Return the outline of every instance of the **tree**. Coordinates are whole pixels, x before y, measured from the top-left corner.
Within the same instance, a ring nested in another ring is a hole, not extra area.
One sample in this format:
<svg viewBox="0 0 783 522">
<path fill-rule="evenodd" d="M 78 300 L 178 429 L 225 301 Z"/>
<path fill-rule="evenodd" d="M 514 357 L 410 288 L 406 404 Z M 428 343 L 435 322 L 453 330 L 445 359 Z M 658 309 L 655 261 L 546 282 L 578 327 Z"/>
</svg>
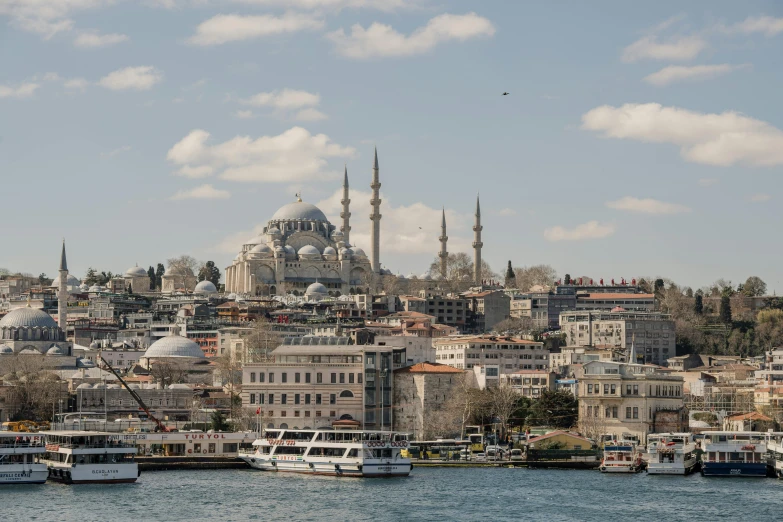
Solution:
<svg viewBox="0 0 783 522">
<path fill-rule="evenodd" d="M 150 367 L 150 373 L 156 381 L 164 385 L 176 384 L 185 382 L 187 375 L 187 370 L 185 365 L 172 360 L 155 360 Z"/>
<path fill-rule="evenodd" d="M 165 267 L 162 263 L 158 263 L 155 274 L 155 285 L 157 290 L 162 290 L 162 277 L 165 273 Z"/>
<path fill-rule="evenodd" d="M 721 322 L 725 324 L 731 324 L 732 320 L 732 314 L 730 297 L 727 295 L 722 295 L 720 302 L 720 307 L 719 314 Z"/>
<path fill-rule="evenodd" d="M 528 317 L 523 317 L 519 318 L 508 318 L 497 323 L 493 326 L 493 330 L 499 333 L 513 335 L 519 335 L 530 332 L 534 327 L 533 320 Z"/>
<path fill-rule="evenodd" d="M 47 277 L 45 273 L 41 273 L 38 277 L 38 281 L 39 283 L 42 287 L 52 285 L 50 284 L 54 281 L 53 280 Z"/>
<path fill-rule="evenodd" d="M 127 293 L 130 295 L 134 294 L 133 293 L 132 283 L 130 283 L 128 284 Z"/>
<path fill-rule="evenodd" d="M 280 336 L 274 329 L 272 324 L 266 319 L 262 317 L 258 317 L 253 323 L 253 330 L 244 338 L 244 353 L 240 354 L 233 354 L 235 359 L 241 363 L 260 362 L 268 360 L 272 351 L 280 344 Z"/>
<path fill-rule="evenodd" d="M 147 288 L 151 291 L 154 291 L 156 287 L 156 277 L 155 270 L 153 266 L 150 266 L 147 272 L 149 279 L 149 288 Z"/>
<path fill-rule="evenodd" d="M 539 425 L 563 429 L 568 429 L 576 424 L 578 417 L 578 402 L 575 396 L 568 390 L 561 389 L 557 390 L 544 390 L 536 401 L 533 402 L 531 409 L 531 418 Z"/>
<path fill-rule="evenodd" d="M 584 405 L 580 412 L 578 422 L 578 428 L 580 433 L 585 437 L 595 442 L 599 441 L 601 436 L 607 433 L 606 417 L 602 415 L 587 415 L 587 409 Z"/>
<path fill-rule="evenodd" d="M 5 377 L 5 383 L 11 387 L 11 398 L 9 405 L 14 404 L 18 405 L 18 410 L 12 413 L 13 418 L 20 420 L 24 419 L 39 420 L 48 419 L 52 416 L 53 405 L 61 399 L 67 399 L 67 386 L 56 374 L 48 370 L 44 356 L 40 355 L 18 355 L 3 356 L 0 362 L 0 371 Z"/>
<path fill-rule="evenodd" d="M 703 296 L 702 294 L 697 292 L 695 296 L 694 305 L 694 312 L 698 315 L 702 315 L 704 307 L 703 302 Z"/>
<path fill-rule="evenodd" d="M 648 280 L 644 277 L 640 277 L 639 279 L 638 277 L 638 286 L 642 293 L 652 293 L 653 291 Z"/>
<path fill-rule="evenodd" d="M 691 298 L 695 297 L 694 296 L 694 293 L 691 287 L 687 287 L 685 290 L 685 293 L 686 297 Z"/>
<path fill-rule="evenodd" d="M 757 325 L 755 329 L 759 343 L 765 351 L 769 351 L 779 346 L 783 345 L 783 310 L 775 309 L 761 310 L 757 315 L 756 322 Z"/>
<path fill-rule="evenodd" d="M 505 288 L 517 288 L 516 277 L 514 269 L 512 268 L 512 264 L 509 259 L 505 277 L 504 284 Z"/>
<path fill-rule="evenodd" d="M 509 384 L 501 384 L 498 386 L 490 389 L 491 404 L 493 413 L 497 418 L 500 424 L 500 431 L 501 439 L 505 437 L 508 426 L 508 422 L 516 408 L 520 396 Z"/>
<path fill-rule="evenodd" d="M 473 262 L 468 254 L 461 252 L 449 254 L 446 261 L 446 274 L 441 274 L 441 262 L 440 258 L 436 258 L 430 265 L 430 273 L 441 277 L 441 285 L 447 292 L 457 292 L 465 290 L 475 284 L 475 280 L 473 270 Z M 494 272 L 486 261 L 482 260 L 481 279 L 486 281 L 499 279 L 498 275 Z"/>
<path fill-rule="evenodd" d="M 213 261 L 208 261 L 198 270 L 198 281 L 204 281 L 206 280 L 212 282 L 217 289 L 220 281 L 221 273 L 219 269 Z"/>
<path fill-rule="evenodd" d="M 546 287 L 551 287 L 557 279 L 557 272 L 552 266 L 543 264 L 526 267 L 518 267 L 514 269 L 515 276 L 517 284 L 517 288 L 525 292 L 529 291 L 531 287 L 538 285 Z M 566 275 L 567 280 L 565 284 L 570 284 L 570 275 Z"/>
<path fill-rule="evenodd" d="M 570 285 L 571 283 L 571 277 L 569 273 L 565 274 L 564 279 L 563 281 L 565 285 Z"/>
<path fill-rule="evenodd" d="M 203 264 L 190 255 L 182 255 L 176 257 L 167 259 L 167 264 L 168 268 L 177 271 L 181 270 L 188 271 L 193 274 L 197 273 Z"/>
<path fill-rule="evenodd" d="M 211 427 L 213 431 L 218 432 L 227 431 L 229 430 L 229 426 L 223 413 L 216 409 L 211 416 Z"/>
<path fill-rule="evenodd" d="M 664 280 L 661 278 L 659 278 L 655 280 L 654 287 L 654 292 L 657 296 L 661 295 L 664 289 Z"/>
<path fill-rule="evenodd" d="M 752 276 L 747 279 L 742 288 L 742 293 L 748 297 L 761 296 L 765 295 L 767 290 L 767 285 L 763 280 L 756 276 Z"/>
<path fill-rule="evenodd" d="M 93 267 L 89 267 L 86 274 L 84 281 L 86 285 L 91 286 L 97 284 L 99 280 L 97 272 Z"/>
</svg>

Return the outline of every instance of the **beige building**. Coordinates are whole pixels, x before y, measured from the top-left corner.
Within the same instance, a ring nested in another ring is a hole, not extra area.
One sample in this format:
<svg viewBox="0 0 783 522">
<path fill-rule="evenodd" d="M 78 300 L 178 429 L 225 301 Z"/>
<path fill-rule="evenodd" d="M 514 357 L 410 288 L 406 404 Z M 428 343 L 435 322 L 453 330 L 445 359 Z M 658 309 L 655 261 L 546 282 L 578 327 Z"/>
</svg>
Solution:
<svg viewBox="0 0 783 522">
<path fill-rule="evenodd" d="M 247 363 L 242 369 L 242 403 L 245 408 L 258 411 L 262 424 L 267 428 L 317 428 L 330 427 L 336 421 L 355 421 L 357 427 L 372 429 L 390 428 L 392 421 L 392 373 L 405 359 L 404 349 L 372 345 L 352 345 L 348 337 L 307 337 L 287 338 L 282 345 L 274 349 L 268 361 Z"/>
<path fill-rule="evenodd" d="M 511 373 L 507 373 L 500 376 L 501 385 L 507 385 L 525 397 L 538 398 L 544 390 L 555 390 L 555 382 L 558 375 L 554 372 L 543 370 L 521 370 Z"/>
<path fill-rule="evenodd" d="M 459 435 L 459 426 L 454 433 L 454 426 L 449 426 L 448 416 L 440 414 L 456 386 L 460 384 L 459 378 L 466 372 L 447 365 L 424 362 L 394 371 L 394 430 L 409 433 L 417 440 L 432 440 L 438 437 L 451 437 Z"/>
<path fill-rule="evenodd" d="M 683 403 L 683 379 L 658 371 L 657 366 L 601 361 L 591 361 L 583 365 L 584 373 L 578 388 L 580 430 L 592 436 L 611 434 L 620 437 L 628 434 L 638 436 L 640 441 L 645 442 L 647 433 L 666 432 L 680 432 L 686 429 L 688 417 Z"/>
<path fill-rule="evenodd" d="M 529 340 L 500 336 L 483 336 L 456 336 L 434 340 L 435 354 L 435 362 L 449 365 L 459 369 L 469 369 L 479 365 L 498 365 L 500 373 L 510 373 L 520 370 L 544 370 L 549 368 L 549 350 L 543 347 L 543 343 Z"/>
<path fill-rule="evenodd" d="M 502 291 L 489 290 L 473 293 L 469 293 L 465 294 L 473 314 L 474 323 L 472 326 L 472 332 L 481 333 L 491 331 L 496 324 L 510 317 L 510 306 L 511 298 Z"/>
</svg>

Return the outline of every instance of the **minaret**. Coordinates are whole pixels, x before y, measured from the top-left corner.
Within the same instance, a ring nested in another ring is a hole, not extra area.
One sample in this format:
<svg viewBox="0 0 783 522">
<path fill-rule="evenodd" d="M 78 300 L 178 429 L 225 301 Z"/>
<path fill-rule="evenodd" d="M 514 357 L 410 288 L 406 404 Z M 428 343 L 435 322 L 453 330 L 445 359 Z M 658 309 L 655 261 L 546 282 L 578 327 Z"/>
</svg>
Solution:
<svg viewBox="0 0 783 522">
<path fill-rule="evenodd" d="M 440 251 L 438 255 L 440 258 L 440 274 L 443 278 L 447 278 L 447 263 L 448 257 L 447 244 L 448 238 L 447 233 L 445 213 L 445 206 L 442 213 L 442 222 L 441 227 L 442 231 L 439 240 L 441 244 Z"/>
<path fill-rule="evenodd" d="M 481 219 L 479 197 L 477 196 L 475 219 L 475 224 L 473 228 L 474 234 L 474 240 L 473 244 L 474 252 L 474 278 L 476 285 L 481 285 L 482 281 L 481 276 L 481 249 L 483 245 L 481 238 L 481 232 L 483 228 L 481 225 Z"/>
<path fill-rule="evenodd" d="M 64 341 L 67 334 L 67 305 L 68 293 L 67 289 L 68 271 L 66 257 L 65 244 L 63 239 L 60 265 L 59 270 L 58 306 L 58 325 L 63 333 Z"/>
<path fill-rule="evenodd" d="M 371 188 L 372 190 L 372 198 L 370 202 L 372 208 L 372 212 L 369 219 L 372 221 L 371 238 L 371 268 L 374 273 L 379 274 L 380 270 L 379 252 L 380 250 L 380 222 L 381 218 L 380 209 L 381 200 L 379 196 L 379 191 L 381 184 L 379 181 L 379 170 L 377 152 L 377 147 L 375 151 Z"/>
<path fill-rule="evenodd" d="M 350 244 L 349 235 L 351 228 L 349 222 L 351 214 L 349 210 L 350 199 L 349 196 L 349 185 L 347 173 L 347 165 L 345 168 L 343 190 L 343 197 L 341 201 L 342 207 L 342 211 L 340 215 L 342 219 L 343 223 L 341 227 L 345 243 Z"/>
</svg>

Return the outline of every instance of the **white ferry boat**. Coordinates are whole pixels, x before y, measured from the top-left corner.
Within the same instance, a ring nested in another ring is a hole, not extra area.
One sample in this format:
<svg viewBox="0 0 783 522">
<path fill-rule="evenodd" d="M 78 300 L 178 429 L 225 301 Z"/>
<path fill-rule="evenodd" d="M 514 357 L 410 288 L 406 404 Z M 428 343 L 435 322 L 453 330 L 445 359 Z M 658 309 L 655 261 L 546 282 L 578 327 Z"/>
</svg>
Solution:
<svg viewBox="0 0 783 522">
<path fill-rule="evenodd" d="M 603 459 L 600 465 L 599 470 L 603 473 L 639 473 L 643 468 L 643 464 L 642 455 L 638 448 L 637 442 L 632 440 L 622 440 L 620 441 L 611 441 L 605 443 L 603 454 Z"/>
<path fill-rule="evenodd" d="M 716 432 L 705 432 L 702 460 L 702 475 L 707 476 L 762 477 L 766 477 L 767 469 L 767 434 L 759 432 Z"/>
<path fill-rule="evenodd" d="M 688 475 L 698 466 L 697 445 L 692 434 L 688 433 L 662 433 L 648 435 L 648 442 L 646 456 L 648 474 Z"/>
<path fill-rule="evenodd" d="M 249 453 L 240 453 L 239 457 L 256 469 L 268 471 L 294 472 L 336 476 L 367 477 L 385 477 L 408 476 L 413 468 L 410 459 L 402 456 L 400 451 L 408 448 L 407 435 L 392 432 L 319 429 L 308 430 L 290 429 L 267 429 L 264 437 L 254 441 L 255 452 Z"/>
<path fill-rule="evenodd" d="M 768 460 L 767 465 L 772 467 L 776 475 L 779 479 L 783 479 L 783 433 L 777 432 L 773 433 L 769 433 L 767 442 Z"/>
<path fill-rule="evenodd" d="M 47 481 L 48 472 L 46 464 L 39 462 L 39 458 L 45 451 L 41 435 L 16 432 L 0 432 L 0 484 L 41 484 Z"/>
<path fill-rule="evenodd" d="M 77 431 L 50 431 L 44 433 L 46 443 L 44 461 L 48 468 L 48 479 L 72 484 L 97 483 L 128 483 L 137 481 L 139 473 L 135 458 L 137 447 L 120 440 L 120 435 L 103 432 Z"/>
</svg>

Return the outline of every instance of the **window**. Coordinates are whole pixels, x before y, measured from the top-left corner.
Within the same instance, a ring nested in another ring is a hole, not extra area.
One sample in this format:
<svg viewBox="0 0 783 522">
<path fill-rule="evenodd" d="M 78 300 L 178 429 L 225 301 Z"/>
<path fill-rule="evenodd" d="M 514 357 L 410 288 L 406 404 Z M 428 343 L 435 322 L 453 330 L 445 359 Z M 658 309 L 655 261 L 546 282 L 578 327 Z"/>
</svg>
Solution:
<svg viewBox="0 0 783 522">
<path fill-rule="evenodd" d="M 336 394 L 330 394 L 330 397 L 329 404 L 336 404 Z"/>
<path fill-rule="evenodd" d="M 336 417 L 336 411 L 332 410 L 331 412 L 330 410 L 330 416 L 332 417 Z"/>
<path fill-rule="evenodd" d="M 317 374 L 316 372 L 316 383 L 321 384 L 322 382 L 322 373 L 318 372 Z"/>
<path fill-rule="evenodd" d="M 251 393 L 249 397 L 249 400 L 250 404 L 255 404 L 255 399 L 256 395 L 253 393 Z"/>
<path fill-rule="evenodd" d="M 606 407 L 605 410 L 605 418 L 610 418 L 611 416 L 611 409 L 610 407 Z"/>
<path fill-rule="evenodd" d="M 300 383 L 301 381 L 301 374 L 297 372 L 294 374 L 295 378 L 295 383 Z"/>
<path fill-rule="evenodd" d="M 321 412 L 320 410 L 316 410 L 315 415 L 317 417 L 321 417 Z"/>
<path fill-rule="evenodd" d="M 331 373 L 331 382 L 332 384 L 336 384 L 337 382 L 337 374 L 335 373 Z"/>
<path fill-rule="evenodd" d="M 251 383 L 255 383 L 256 381 L 256 374 L 255 372 L 251 372 L 250 375 L 250 381 Z"/>
<path fill-rule="evenodd" d="M 281 404 L 286 404 L 287 402 L 287 394 L 281 394 Z"/>
<path fill-rule="evenodd" d="M 363 382 L 363 375 L 362 373 L 358 373 L 357 376 L 357 382 L 358 384 L 362 384 Z"/>
<path fill-rule="evenodd" d="M 270 405 L 274 404 L 274 394 L 270 393 L 269 395 L 268 393 L 268 404 Z"/>
<path fill-rule="evenodd" d="M 308 410 L 303 413 L 305 413 L 304 416 L 306 417 L 310 417 L 310 411 Z"/>
<path fill-rule="evenodd" d="M 270 371 L 268 378 L 269 376 L 268 381 L 270 383 L 274 383 L 274 373 L 271 373 Z"/>
<path fill-rule="evenodd" d="M 609 384 L 604 384 L 604 394 L 607 395 L 609 394 Z"/>
<path fill-rule="evenodd" d="M 626 419 L 630 419 L 631 418 L 631 414 L 632 408 L 630 407 L 626 407 L 626 413 L 625 417 Z"/>
<path fill-rule="evenodd" d="M 587 392 L 588 394 L 592 394 L 593 392 L 593 384 L 589 383 L 588 385 L 587 383 Z M 591 406 L 590 408 L 592 408 Z"/>
<path fill-rule="evenodd" d="M 612 417 L 614 418 L 618 418 L 618 408 L 617 406 L 613 406 L 612 409 Z"/>
<path fill-rule="evenodd" d="M 353 373 L 349 373 L 351 374 L 348 374 L 349 383 L 352 384 L 354 383 L 355 379 L 355 377 Z"/>
<path fill-rule="evenodd" d="M 265 381 L 265 374 L 262 372 L 261 371 L 258 375 L 259 379 L 259 382 L 262 383 Z"/>
<path fill-rule="evenodd" d="M 626 395 L 631 395 L 632 391 L 632 389 L 631 385 L 626 385 Z"/>
<path fill-rule="evenodd" d="M 311 394 L 305 394 L 304 401 L 305 404 L 308 405 L 311 403 Z"/>
<path fill-rule="evenodd" d="M 321 394 L 316 394 L 315 397 L 315 403 L 316 405 L 320 405 L 322 403 Z M 320 413 L 319 415 L 316 416 L 320 416 Z"/>
<path fill-rule="evenodd" d="M 610 392 L 612 395 L 616 394 L 616 386 L 615 384 L 611 384 L 610 387 Z"/>
<path fill-rule="evenodd" d="M 280 412 L 280 416 L 282 417 L 286 417 L 286 411 L 284 410 Z"/>
<path fill-rule="evenodd" d="M 339 380 L 340 384 L 344 384 L 345 382 L 345 373 L 341 373 L 339 374 L 340 378 Z"/>
<path fill-rule="evenodd" d="M 294 404 L 300 404 L 300 394 L 295 394 L 294 397 Z"/>
<path fill-rule="evenodd" d="M 309 373 L 305 373 L 305 383 L 311 383 L 311 373 L 307 372 Z"/>
<path fill-rule="evenodd" d="M 639 391 L 639 386 L 637 385 L 633 385 L 633 395 L 638 395 Z"/>
<path fill-rule="evenodd" d="M 283 372 L 281 376 L 281 382 L 283 383 L 287 383 L 287 373 L 285 372 Z"/>
<path fill-rule="evenodd" d="M 258 396 L 258 403 L 260 404 L 264 404 L 264 395 L 263 393 L 259 393 Z"/>
<path fill-rule="evenodd" d="M 340 397 L 343 398 L 352 398 L 355 396 L 354 395 L 351 391 L 347 390 L 345 390 L 340 393 Z M 436 395 L 436 399 L 437 401 L 437 397 Z"/>
<path fill-rule="evenodd" d="M 639 415 L 638 407 L 633 407 L 633 419 L 637 419 L 639 418 L 638 414 Z"/>
</svg>

